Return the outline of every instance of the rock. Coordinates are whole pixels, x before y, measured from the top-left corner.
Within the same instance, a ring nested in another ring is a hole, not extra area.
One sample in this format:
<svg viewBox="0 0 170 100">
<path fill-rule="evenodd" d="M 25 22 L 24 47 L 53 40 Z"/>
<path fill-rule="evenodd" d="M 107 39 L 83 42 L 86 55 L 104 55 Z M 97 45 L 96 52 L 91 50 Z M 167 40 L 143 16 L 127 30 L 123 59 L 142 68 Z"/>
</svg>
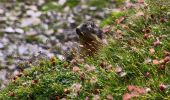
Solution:
<svg viewBox="0 0 170 100">
<path fill-rule="evenodd" d="M 8 33 L 14 33 L 16 31 L 11 27 L 6 27 L 4 31 Z"/>
<path fill-rule="evenodd" d="M 22 45 L 18 47 L 18 51 L 19 55 L 22 55 L 30 53 L 28 51 L 28 47 L 27 46 L 23 44 L 24 45 Z"/>
<path fill-rule="evenodd" d="M 35 30 L 31 29 L 25 33 L 27 34 L 25 35 L 30 36 L 34 36 L 38 34 Z"/>
<path fill-rule="evenodd" d="M 24 30 L 20 28 L 16 28 L 15 31 L 17 33 L 23 34 L 24 32 Z"/>
<path fill-rule="evenodd" d="M 15 70 L 12 75 L 13 76 L 15 76 L 19 74 L 19 71 L 17 70 Z"/>
<path fill-rule="evenodd" d="M 21 20 L 21 25 L 19 26 L 23 27 L 27 27 L 33 25 L 37 25 L 41 23 L 41 20 L 38 18 L 33 18 L 35 17 L 31 18 L 25 18 Z"/>
<path fill-rule="evenodd" d="M 4 10 L 2 9 L 0 9 L 0 13 L 1 15 L 4 14 Z"/>
<path fill-rule="evenodd" d="M 71 23 L 75 23 L 75 20 L 72 18 L 75 16 L 71 15 L 68 17 L 68 22 Z"/>
<path fill-rule="evenodd" d="M 90 7 L 89 9 L 94 11 L 95 9 L 96 11 L 97 7 Z"/>
<path fill-rule="evenodd" d="M 0 80 L 6 80 L 6 76 L 7 72 L 5 69 L 1 69 L 3 70 L 0 70 Z"/>
<path fill-rule="evenodd" d="M 26 8 L 31 10 L 36 11 L 38 10 L 36 5 L 29 5 L 31 6 L 26 6 Z"/>
<path fill-rule="evenodd" d="M 50 36 L 50 35 L 54 34 L 54 30 L 52 29 L 48 30 L 45 32 L 45 33 Z"/>
<path fill-rule="evenodd" d="M 17 67 L 13 64 L 14 65 L 8 65 L 8 69 L 11 70 L 15 70 L 16 68 Z"/>
<path fill-rule="evenodd" d="M 0 61 L 3 61 L 4 59 L 4 53 L 3 55 L 2 51 L 0 51 Z"/>
<path fill-rule="evenodd" d="M 41 39 L 43 43 L 44 44 L 48 42 L 48 37 L 47 37 L 43 35 L 38 35 L 37 37 Z"/>
<path fill-rule="evenodd" d="M 45 2 L 45 0 L 38 0 L 38 5 L 40 6 L 44 4 Z"/>
<path fill-rule="evenodd" d="M 0 43 L 0 49 L 4 48 L 4 44 L 2 43 Z"/>
<path fill-rule="evenodd" d="M 66 3 L 66 0 L 59 0 L 58 3 L 58 4 L 62 6 L 63 5 Z"/>
<path fill-rule="evenodd" d="M 41 12 L 39 11 L 27 10 L 26 13 L 27 16 L 36 17 L 40 17 L 41 16 Z"/>
<path fill-rule="evenodd" d="M 64 8 L 64 12 L 69 12 L 70 11 L 70 7 L 68 6 L 67 6 Z"/>
</svg>

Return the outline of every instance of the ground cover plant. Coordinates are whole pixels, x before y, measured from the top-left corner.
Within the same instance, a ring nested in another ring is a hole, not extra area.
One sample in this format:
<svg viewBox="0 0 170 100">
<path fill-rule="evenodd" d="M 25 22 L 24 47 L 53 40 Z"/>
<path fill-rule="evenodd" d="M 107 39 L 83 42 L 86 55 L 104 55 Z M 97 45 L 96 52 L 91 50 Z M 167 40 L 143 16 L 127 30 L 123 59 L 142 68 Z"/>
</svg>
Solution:
<svg viewBox="0 0 170 100">
<path fill-rule="evenodd" d="M 83 99 L 88 100 L 92 99 L 97 100 L 103 100 L 105 99 L 110 100 L 149 99 L 159 100 L 164 99 L 170 99 L 170 67 L 170 7 L 169 8 L 170 3 L 169 0 L 151 0 L 145 1 L 145 4 L 143 4 L 143 0 L 139 0 L 141 4 L 140 7 L 133 7 L 123 11 L 119 12 L 112 12 L 111 16 L 105 19 L 101 24 L 101 26 L 107 26 L 104 30 L 106 34 L 109 34 L 108 39 L 108 45 L 104 46 L 94 57 L 87 57 L 83 59 L 74 59 L 70 62 L 62 61 L 55 57 L 49 59 L 41 60 L 35 65 L 31 65 L 31 62 L 24 65 L 30 66 L 29 69 L 22 70 L 22 66 L 20 69 L 20 73 L 16 76 L 11 78 L 11 83 L 5 88 L 1 91 L 0 95 L 0 99 L 5 100 L 16 100 L 20 99 L 25 100 L 29 99 L 42 100 L 49 100 L 68 99 L 81 100 Z"/>
</svg>

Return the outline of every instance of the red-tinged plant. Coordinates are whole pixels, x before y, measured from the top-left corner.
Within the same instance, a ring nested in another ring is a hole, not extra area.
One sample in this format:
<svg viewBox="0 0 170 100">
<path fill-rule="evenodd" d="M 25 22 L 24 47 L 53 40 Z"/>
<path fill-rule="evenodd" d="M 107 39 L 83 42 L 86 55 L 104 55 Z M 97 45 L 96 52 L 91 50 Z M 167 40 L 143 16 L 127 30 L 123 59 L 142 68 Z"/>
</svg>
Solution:
<svg viewBox="0 0 170 100">
<path fill-rule="evenodd" d="M 153 44 L 155 46 L 161 45 L 160 44 L 160 40 L 156 40 Z"/>
<path fill-rule="evenodd" d="M 144 0 L 138 0 L 138 3 L 144 3 Z"/>
<path fill-rule="evenodd" d="M 167 87 L 166 85 L 162 84 L 160 84 L 159 87 L 160 91 L 165 91 Z"/>
<path fill-rule="evenodd" d="M 134 97 L 138 97 L 139 95 L 138 94 L 130 93 L 125 93 L 123 96 L 123 100 L 129 100 Z"/>
<path fill-rule="evenodd" d="M 144 34 L 144 37 L 142 38 L 147 39 L 149 35 L 148 34 Z"/>
</svg>

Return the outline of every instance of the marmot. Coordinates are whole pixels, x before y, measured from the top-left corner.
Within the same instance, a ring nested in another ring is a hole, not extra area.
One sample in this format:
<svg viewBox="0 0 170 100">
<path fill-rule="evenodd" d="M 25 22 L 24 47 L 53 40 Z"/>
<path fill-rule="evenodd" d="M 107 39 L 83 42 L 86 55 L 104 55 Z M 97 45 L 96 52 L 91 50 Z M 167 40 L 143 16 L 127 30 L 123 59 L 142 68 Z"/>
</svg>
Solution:
<svg viewBox="0 0 170 100">
<path fill-rule="evenodd" d="M 79 41 L 81 46 L 80 47 L 81 51 L 80 49 L 80 52 L 83 56 L 90 55 L 90 56 L 95 54 L 100 47 L 102 46 L 103 32 L 99 27 L 92 22 L 87 22 L 85 23 L 84 23 L 80 25 L 76 28 L 76 32 L 79 37 Z"/>
</svg>

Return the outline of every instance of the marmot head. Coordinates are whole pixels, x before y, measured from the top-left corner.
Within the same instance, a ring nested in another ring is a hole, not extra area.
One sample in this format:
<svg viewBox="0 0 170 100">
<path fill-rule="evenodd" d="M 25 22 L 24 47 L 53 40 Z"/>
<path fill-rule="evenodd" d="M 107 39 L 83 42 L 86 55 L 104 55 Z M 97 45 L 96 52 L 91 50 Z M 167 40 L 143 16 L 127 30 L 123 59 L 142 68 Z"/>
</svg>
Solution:
<svg viewBox="0 0 170 100">
<path fill-rule="evenodd" d="M 93 39 L 97 38 L 102 39 L 103 37 L 103 31 L 97 26 L 92 22 L 86 22 L 88 23 L 84 23 L 80 25 L 76 28 L 76 32 L 80 39 Z"/>
</svg>

